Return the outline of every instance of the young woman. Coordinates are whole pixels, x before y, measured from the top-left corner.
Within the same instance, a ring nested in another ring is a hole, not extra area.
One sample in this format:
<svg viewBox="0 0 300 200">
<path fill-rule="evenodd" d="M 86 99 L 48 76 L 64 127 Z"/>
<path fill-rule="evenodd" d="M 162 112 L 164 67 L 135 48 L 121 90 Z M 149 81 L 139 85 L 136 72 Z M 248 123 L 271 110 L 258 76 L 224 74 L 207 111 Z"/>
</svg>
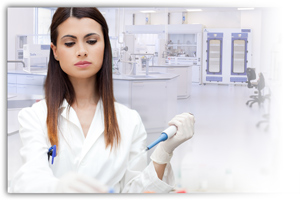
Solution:
<svg viewBox="0 0 300 200">
<path fill-rule="evenodd" d="M 179 145 L 193 136 L 194 132 L 194 118 L 191 114 L 185 113 L 175 116 L 168 124 L 177 126 L 177 134 L 169 140 L 159 144 L 151 156 L 151 163 L 146 167 L 146 154 L 135 158 L 146 146 L 146 132 L 140 117 L 138 113 L 116 102 L 113 95 L 112 64 L 112 57 L 107 25 L 105 19 L 96 8 L 58 8 L 52 19 L 51 30 L 51 46 L 47 77 L 45 83 L 45 99 L 35 104 L 30 108 L 25 108 L 19 113 L 20 135 L 23 145 L 21 152 L 24 162 L 23 166 L 19 169 L 11 183 L 11 192 L 34 193 L 73 192 L 107 192 L 112 189 L 116 192 L 143 192 L 147 191 L 160 192 L 167 192 L 171 191 L 175 183 L 170 161 L 174 149 Z M 49 162 L 47 154 L 49 147 L 54 145 L 57 147 L 57 155 L 54 159 L 54 163 Z"/>
</svg>

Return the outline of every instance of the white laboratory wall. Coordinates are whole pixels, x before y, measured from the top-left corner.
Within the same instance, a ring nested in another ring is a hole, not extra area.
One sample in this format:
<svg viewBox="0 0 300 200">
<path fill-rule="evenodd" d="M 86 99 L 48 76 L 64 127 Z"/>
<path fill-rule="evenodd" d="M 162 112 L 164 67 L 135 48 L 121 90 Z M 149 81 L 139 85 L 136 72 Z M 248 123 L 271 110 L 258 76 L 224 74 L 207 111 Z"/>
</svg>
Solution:
<svg viewBox="0 0 300 200">
<path fill-rule="evenodd" d="M 35 30 L 34 21 L 34 8 L 17 8 L 13 7 L 15 8 L 8 8 L 7 11 L 7 22 L 7 59 L 10 60 L 14 60 L 15 58 L 16 53 L 15 49 L 16 43 L 15 45 L 16 39 L 16 35 L 29 34 L 34 34 L 34 28 Z"/>
<path fill-rule="evenodd" d="M 252 41 L 253 41 L 251 45 L 252 45 L 252 68 L 256 68 L 256 73 L 261 72 L 261 25 L 262 19 L 261 10 L 255 10 L 251 11 L 241 11 L 241 28 L 247 28 L 251 29 L 252 35 L 251 33 Z"/>
<path fill-rule="evenodd" d="M 168 24 L 168 13 L 152 13 L 151 16 L 151 24 L 156 25 L 161 25 Z"/>
<path fill-rule="evenodd" d="M 262 14 L 261 31 L 260 36 L 261 34 L 261 60 L 260 64 L 261 66 L 261 70 L 264 74 L 266 78 L 274 80 L 280 80 L 281 74 L 280 75 L 280 70 L 281 66 L 276 66 L 275 62 L 276 63 L 280 62 L 278 56 L 279 58 L 281 48 L 280 46 L 281 42 L 281 38 L 282 28 L 280 20 L 281 19 L 280 12 L 277 11 L 279 10 L 271 9 L 265 9 L 265 10 Z"/>
<path fill-rule="evenodd" d="M 190 24 L 196 23 L 199 24 L 203 24 L 205 28 L 240 28 L 241 24 L 241 15 L 240 11 L 210 11 L 206 12 L 202 11 L 204 12 L 188 12 L 187 17 L 187 23 Z"/>
<path fill-rule="evenodd" d="M 117 10 L 115 9 L 106 9 L 104 16 L 106 20 L 109 30 L 109 36 L 115 37 L 116 35 L 117 37 L 117 22 L 116 24 Z"/>
<path fill-rule="evenodd" d="M 134 24 L 135 23 L 134 25 L 145 25 L 146 23 L 146 14 L 142 13 L 136 13 L 135 16 Z"/>
<path fill-rule="evenodd" d="M 182 24 L 182 13 L 180 12 L 174 12 L 170 13 L 170 24 Z"/>
</svg>

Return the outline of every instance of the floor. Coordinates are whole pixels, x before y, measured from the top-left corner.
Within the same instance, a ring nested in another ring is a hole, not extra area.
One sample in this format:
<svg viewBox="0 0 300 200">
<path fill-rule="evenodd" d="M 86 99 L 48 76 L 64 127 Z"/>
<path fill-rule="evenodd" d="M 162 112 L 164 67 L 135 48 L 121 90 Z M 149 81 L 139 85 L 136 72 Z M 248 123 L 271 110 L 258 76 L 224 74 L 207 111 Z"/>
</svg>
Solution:
<svg viewBox="0 0 300 200">
<path fill-rule="evenodd" d="M 262 119 L 262 115 L 267 112 L 269 107 L 267 103 L 260 108 L 256 103 L 250 109 L 245 103 L 254 92 L 245 86 L 235 85 L 205 85 L 193 84 L 191 90 L 190 98 L 178 100 L 177 113 L 188 112 L 193 113 L 196 121 L 194 137 L 177 148 L 171 161 L 176 181 L 176 187 L 185 189 L 189 192 L 219 193 L 230 192 L 268 192 L 272 191 L 277 168 L 277 138 L 278 131 L 276 118 L 271 116 L 269 130 L 265 131 L 266 124 L 262 124 L 258 129 L 256 126 L 257 122 Z M 8 180 L 17 169 L 21 162 L 17 149 L 21 144 L 18 134 L 14 134 L 8 137 Z M 272 109 L 273 102 L 271 105 L 271 112 L 276 112 L 276 109 Z"/>
<path fill-rule="evenodd" d="M 237 85 L 203 85 L 193 84 L 190 97 L 187 99 L 178 100 L 178 113 L 186 112 L 190 112 L 194 114 L 196 120 L 194 137 L 175 150 L 172 163 L 177 182 L 177 187 L 185 189 L 190 192 L 268 192 L 272 191 L 273 186 L 276 173 L 277 151 L 277 137 L 278 131 L 273 125 L 276 120 L 271 116 L 269 129 L 266 131 L 266 124 L 261 124 L 259 128 L 256 127 L 257 122 L 263 119 L 262 115 L 268 112 L 272 105 L 267 102 L 261 108 L 256 103 L 251 108 L 245 104 L 254 91 L 245 86 Z"/>
</svg>

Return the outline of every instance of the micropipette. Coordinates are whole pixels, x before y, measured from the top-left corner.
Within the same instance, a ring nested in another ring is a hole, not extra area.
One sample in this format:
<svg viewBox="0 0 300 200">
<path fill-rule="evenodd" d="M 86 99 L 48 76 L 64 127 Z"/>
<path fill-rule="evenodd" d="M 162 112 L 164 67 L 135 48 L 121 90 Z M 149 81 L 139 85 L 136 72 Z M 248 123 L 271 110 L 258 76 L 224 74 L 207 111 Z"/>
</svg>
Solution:
<svg viewBox="0 0 300 200">
<path fill-rule="evenodd" d="M 159 143 L 168 139 L 175 135 L 175 134 L 177 131 L 177 130 L 176 126 L 173 125 L 169 127 L 162 132 L 159 138 L 149 145 L 137 155 L 127 164 L 129 165 L 133 163 L 133 161 L 134 161 L 146 152 L 152 148 Z"/>
<path fill-rule="evenodd" d="M 150 150 L 152 148 L 159 143 L 168 139 L 175 135 L 175 134 L 177 131 L 177 130 L 176 126 L 172 125 L 173 126 L 170 126 L 162 132 L 159 138 L 149 145 L 147 146 L 146 151 Z"/>
</svg>

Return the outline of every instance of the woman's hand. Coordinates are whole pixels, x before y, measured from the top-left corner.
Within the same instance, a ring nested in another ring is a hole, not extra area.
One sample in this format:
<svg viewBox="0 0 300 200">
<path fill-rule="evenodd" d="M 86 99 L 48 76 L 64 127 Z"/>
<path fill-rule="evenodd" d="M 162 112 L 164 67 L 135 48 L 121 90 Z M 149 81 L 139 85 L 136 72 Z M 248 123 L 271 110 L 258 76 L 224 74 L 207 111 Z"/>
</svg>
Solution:
<svg viewBox="0 0 300 200">
<path fill-rule="evenodd" d="M 73 172 L 69 172 L 61 178 L 57 186 L 56 193 L 108 193 L 109 191 L 108 187 L 107 187 L 103 185 L 95 179 L 79 174 L 77 174 Z"/>
<path fill-rule="evenodd" d="M 159 144 L 154 151 L 151 156 L 151 159 L 155 162 L 159 164 L 164 164 L 169 163 L 174 151 L 179 145 L 188 140 L 194 135 L 194 126 L 195 120 L 193 115 L 189 113 L 183 113 L 179 115 L 176 115 L 170 122 L 169 120 L 169 125 L 174 125 L 177 127 L 177 131 L 175 135 L 167 140 Z"/>
</svg>

